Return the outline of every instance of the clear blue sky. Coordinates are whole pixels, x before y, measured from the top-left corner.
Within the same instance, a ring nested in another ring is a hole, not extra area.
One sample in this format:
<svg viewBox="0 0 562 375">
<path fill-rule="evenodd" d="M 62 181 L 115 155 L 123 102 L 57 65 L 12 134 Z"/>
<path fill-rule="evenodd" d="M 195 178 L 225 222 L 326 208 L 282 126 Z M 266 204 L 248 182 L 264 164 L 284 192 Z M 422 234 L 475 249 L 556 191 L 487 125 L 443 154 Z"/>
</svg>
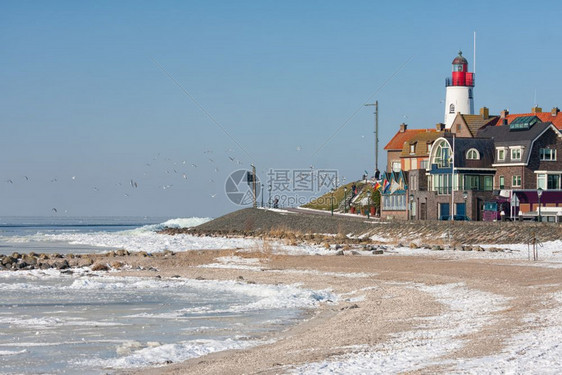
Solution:
<svg viewBox="0 0 562 375">
<path fill-rule="evenodd" d="M 335 169 L 348 181 L 361 177 L 364 170 L 373 171 L 373 110 L 362 106 L 368 99 L 380 101 L 380 166 L 385 164 L 384 146 L 404 121 L 412 128 L 428 128 L 443 120 L 444 80 L 459 49 L 463 50 L 472 70 L 473 31 L 477 32 L 475 107 L 487 106 L 494 115 L 507 107 L 512 112 L 528 112 L 535 102 L 546 110 L 562 105 L 560 70 L 562 30 L 559 24 L 562 7 L 559 2 L 455 2 L 297 1 L 1 1 L 0 6 L 0 47 L 3 55 L 0 76 L 0 123 L 3 129 L 0 141 L 0 215 L 106 215 L 215 216 L 237 209 L 224 194 L 225 179 L 233 171 L 254 162 L 263 180 L 268 169 L 315 168 Z M 215 124 L 159 67 L 159 63 L 220 125 Z M 334 132 L 352 118 L 334 138 Z"/>
</svg>

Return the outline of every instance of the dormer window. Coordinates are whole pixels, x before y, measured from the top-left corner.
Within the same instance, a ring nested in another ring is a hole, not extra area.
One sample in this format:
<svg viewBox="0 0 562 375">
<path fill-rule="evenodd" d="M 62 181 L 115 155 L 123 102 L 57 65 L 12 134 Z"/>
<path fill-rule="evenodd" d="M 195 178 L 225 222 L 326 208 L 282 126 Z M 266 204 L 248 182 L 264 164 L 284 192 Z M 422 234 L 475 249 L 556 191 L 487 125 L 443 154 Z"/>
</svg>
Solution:
<svg viewBox="0 0 562 375">
<path fill-rule="evenodd" d="M 480 158 L 480 156 L 478 150 L 474 148 L 472 148 L 468 150 L 466 154 L 466 159 L 469 160 L 479 160 Z"/>
<path fill-rule="evenodd" d="M 518 148 L 512 148 L 511 151 L 511 160 L 514 161 L 521 161 L 522 159 L 522 151 L 520 147 L 516 147 Z"/>
<path fill-rule="evenodd" d="M 500 161 L 505 161 L 506 150 L 503 148 L 498 148 L 497 151 L 497 160 Z"/>
<path fill-rule="evenodd" d="M 413 154 L 415 153 L 415 143 L 411 143 L 413 144 L 410 144 L 410 153 Z"/>
</svg>

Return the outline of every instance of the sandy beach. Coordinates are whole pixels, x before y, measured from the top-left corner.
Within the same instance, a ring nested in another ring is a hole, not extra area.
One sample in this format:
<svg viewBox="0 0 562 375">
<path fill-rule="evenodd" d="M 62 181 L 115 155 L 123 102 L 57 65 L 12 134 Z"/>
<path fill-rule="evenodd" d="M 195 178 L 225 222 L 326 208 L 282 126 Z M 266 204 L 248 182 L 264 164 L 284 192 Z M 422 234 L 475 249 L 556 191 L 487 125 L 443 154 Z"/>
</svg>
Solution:
<svg viewBox="0 0 562 375">
<path fill-rule="evenodd" d="M 108 346 L 109 352 L 118 351 L 119 362 L 94 359 L 97 368 L 109 373 L 132 374 L 348 374 L 396 373 L 413 374 L 455 373 L 526 374 L 558 373 L 562 366 L 562 246 L 560 225 L 522 225 L 518 223 L 439 223 L 377 222 L 358 217 L 335 217 L 288 211 L 241 210 L 192 228 L 170 227 L 176 220 L 163 225 L 113 233 L 61 233 L 48 239 L 86 246 L 103 246 L 103 251 L 90 254 L 14 254 L 0 258 L 4 267 L 34 278 L 66 276 L 71 291 L 81 294 L 95 292 L 103 301 L 104 279 L 109 281 L 111 290 L 121 290 L 127 285 L 120 276 L 152 288 L 172 287 L 186 295 L 195 284 L 211 286 L 220 296 L 225 286 L 259 292 L 260 298 L 266 301 L 272 290 L 283 289 L 276 297 L 274 309 L 291 309 L 291 298 L 307 295 L 301 318 L 262 333 L 235 337 L 236 346 L 221 346 L 196 339 L 188 345 L 201 349 L 191 352 L 179 343 L 136 342 L 138 346 L 123 355 L 119 352 L 144 326 L 121 331 L 116 341 Z M 136 316 L 127 305 L 124 310 L 109 318 L 89 316 L 83 324 L 123 324 L 120 316 Z M 38 315 L 47 338 L 51 338 L 49 331 L 58 325 L 75 324 L 76 320 L 67 313 L 59 323 L 43 313 Z M 183 307 L 178 305 L 171 312 L 172 319 L 160 320 L 161 330 L 172 325 L 181 330 L 190 319 L 175 321 L 173 312 Z M 6 343 L 5 355 L 25 354 L 28 350 Z M 537 239 L 538 261 L 531 260 L 529 238 Z M 164 299 L 151 310 L 157 316 L 167 303 Z M 7 279 L 20 273 L 6 270 L 4 274 Z M 19 324 L 28 324 L 30 315 Z M 63 293 L 69 288 L 57 287 Z"/>
<path fill-rule="evenodd" d="M 213 251 L 193 251 L 148 259 L 135 256 L 123 260 L 132 267 L 149 265 L 157 269 L 150 271 L 121 272 L 125 275 L 159 277 L 179 277 L 271 284 L 298 284 L 305 288 L 320 290 L 329 289 L 338 295 L 338 300 L 321 304 L 301 323 L 268 338 L 268 343 L 243 350 L 235 350 L 216 353 L 167 366 L 124 371 L 125 374 L 266 374 L 293 373 L 347 373 L 346 366 L 351 367 L 355 373 L 372 373 L 368 366 L 362 369 L 362 363 L 375 364 L 381 362 L 381 369 L 393 373 L 464 373 L 466 365 L 500 371 L 509 363 L 511 354 L 506 352 L 515 337 L 522 334 L 534 334 L 554 323 L 539 317 L 550 309 L 559 310 L 560 301 L 553 296 L 561 294 L 562 274 L 559 268 L 533 267 L 527 262 L 496 259 L 454 259 L 436 251 L 434 255 L 410 256 L 389 255 L 363 256 L 346 251 L 344 256 L 303 256 L 272 254 L 260 250 L 241 249 Z M 510 361 L 522 367 L 522 361 Z M 551 363 L 553 370 L 561 363 Z"/>
</svg>

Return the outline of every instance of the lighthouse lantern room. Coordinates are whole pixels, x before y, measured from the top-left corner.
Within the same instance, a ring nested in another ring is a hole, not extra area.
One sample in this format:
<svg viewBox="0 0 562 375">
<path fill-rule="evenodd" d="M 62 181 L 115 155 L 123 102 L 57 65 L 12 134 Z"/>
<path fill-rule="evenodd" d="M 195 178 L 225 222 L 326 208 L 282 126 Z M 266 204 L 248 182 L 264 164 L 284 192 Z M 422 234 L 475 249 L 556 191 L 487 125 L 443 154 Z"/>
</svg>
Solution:
<svg viewBox="0 0 562 375">
<path fill-rule="evenodd" d="M 451 127 L 457 113 L 466 114 L 474 114 L 473 90 L 474 84 L 474 74 L 468 71 L 468 61 L 462 55 L 462 51 L 459 51 L 459 55 L 452 61 L 452 75 L 450 78 L 446 78 L 446 89 L 445 112 L 444 122 L 447 128 Z"/>
</svg>

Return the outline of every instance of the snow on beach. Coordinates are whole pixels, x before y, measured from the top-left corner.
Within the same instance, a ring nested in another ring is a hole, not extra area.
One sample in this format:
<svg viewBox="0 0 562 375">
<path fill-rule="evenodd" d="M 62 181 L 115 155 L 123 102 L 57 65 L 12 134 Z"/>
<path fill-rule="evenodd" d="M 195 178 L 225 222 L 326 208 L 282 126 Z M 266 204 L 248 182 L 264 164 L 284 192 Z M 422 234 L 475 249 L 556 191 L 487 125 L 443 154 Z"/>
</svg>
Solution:
<svg viewBox="0 0 562 375">
<path fill-rule="evenodd" d="M 545 301 L 545 305 L 551 305 L 536 313 L 530 314 L 523 320 L 521 330 L 522 332 L 509 340 L 507 347 L 498 354 L 491 356 L 471 359 L 458 364 L 452 372 L 463 374 L 503 374 L 507 373 L 520 374 L 526 373 L 547 374 L 559 374 L 562 368 L 562 293 L 551 294 L 551 301 Z"/>
<path fill-rule="evenodd" d="M 296 374 L 332 374 L 397 373 L 417 370 L 432 365 L 445 364 L 449 362 L 440 358 L 461 348 L 463 344 L 462 336 L 478 331 L 495 319 L 493 313 L 504 309 L 508 300 L 502 296 L 470 289 L 461 284 L 449 284 L 432 286 L 412 283 L 409 287 L 418 289 L 428 294 L 444 305 L 446 310 L 439 315 L 421 318 L 417 318 L 417 326 L 414 330 L 397 333 L 381 344 L 370 348 L 364 348 L 358 353 L 344 355 L 320 362 L 306 364 L 291 371 Z"/>
<path fill-rule="evenodd" d="M 165 235 L 156 233 L 165 228 L 187 228 L 199 225 L 212 220 L 209 218 L 177 218 L 158 224 L 143 226 L 135 229 L 115 232 L 100 231 L 96 232 L 66 232 L 54 234 L 50 233 L 38 233 L 31 236 L 9 238 L 11 242 L 31 241 L 59 243 L 68 243 L 69 245 L 99 247 L 101 253 L 111 249 L 126 249 L 130 251 L 145 251 L 149 253 L 154 253 L 168 250 L 176 252 L 192 250 L 251 249 L 298 255 L 334 255 L 334 251 L 318 245 L 303 243 L 296 245 L 289 245 L 279 240 L 265 240 L 254 238 L 233 237 L 197 236 L 187 234 Z M 395 247 L 391 245 L 394 239 L 378 235 L 371 235 L 370 239 L 376 242 L 385 243 L 388 248 L 385 252 L 385 256 L 400 255 L 420 255 L 435 256 L 453 259 L 487 259 L 530 260 L 530 248 L 528 244 L 509 244 L 500 246 L 503 251 L 494 252 L 488 251 L 462 251 L 444 250 L 438 251 L 420 248 L 414 249 L 407 247 Z M 529 265 L 555 268 L 562 267 L 562 240 L 538 243 L 539 262 L 529 263 Z M 235 266 L 224 263 L 221 267 L 228 268 L 241 267 L 239 263 Z M 496 246 L 481 244 L 480 248 L 489 249 Z M 367 236 L 348 234 L 352 238 L 361 238 Z M 290 211 L 277 210 L 286 214 L 296 214 Z M 370 256 L 370 252 L 358 252 L 362 255 Z M 247 265 L 249 269 L 258 265 Z"/>
<path fill-rule="evenodd" d="M 437 256 L 441 258 L 454 259 L 499 259 L 520 261 L 527 261 L 532 259 L 532 248 L 527 244 L 510 244 L 494 245 L 482 244 L 472 246 L 479 246 L 485 250 L 495 247 L 499 247 L 504 251 L 470 251 L 448 250 L 439 250 L 439 251 L 421 248 L 413 249 L 406 247 L 399 247 L 391 248 L 388 255 L 415 256 L 425 255 L 428 256 Z M 554 268 L 562 268 L 562 240 L 557 240 L 541 243 L 537 246 L 538 254 L 538 261 L 530 263 L 526 262 L 517 263 L 522 264 L 532 266 Z"/>
</svg>

